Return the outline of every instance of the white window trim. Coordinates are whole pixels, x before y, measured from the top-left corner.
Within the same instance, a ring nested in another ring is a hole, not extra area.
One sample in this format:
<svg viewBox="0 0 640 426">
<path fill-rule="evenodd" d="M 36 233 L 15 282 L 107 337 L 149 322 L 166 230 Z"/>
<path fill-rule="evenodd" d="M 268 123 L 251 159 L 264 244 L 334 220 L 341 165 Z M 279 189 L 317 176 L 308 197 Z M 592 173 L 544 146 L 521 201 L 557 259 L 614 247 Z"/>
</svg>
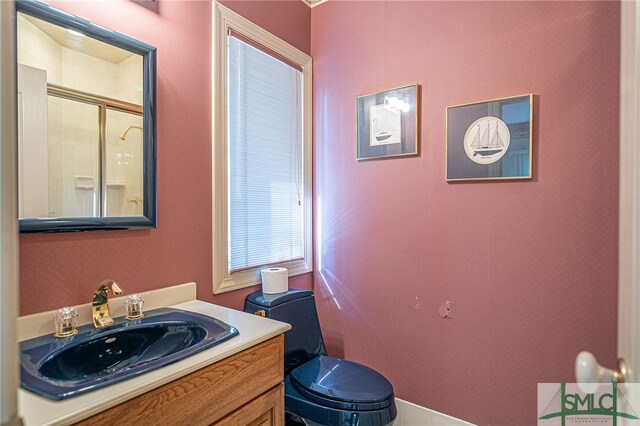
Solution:
<svg viewBox="0 0 640 426">
<path fill-rule="evenodd" d="M 277 265 L 288 268 L 289 276 L 311 272 L 313 268 L 312 235 L 312 103 L 312 62 L 311 57 L 259 27 L 245 18 L 222 5 L 214 2 L 213 35 L 213 142 L 212 157 L 213 251 L 213 293 L 218 294 L 258 284 L 261 280 L 259 268 L 228 274 L 228 223 L 227 134 L 226 88 L 227 74 L 227 50 L 226 37 L 230 29 L 244 35 L 301 67 L 303 71 L 303 135 L 304 187 L 304 260 Z"/>
</svg>

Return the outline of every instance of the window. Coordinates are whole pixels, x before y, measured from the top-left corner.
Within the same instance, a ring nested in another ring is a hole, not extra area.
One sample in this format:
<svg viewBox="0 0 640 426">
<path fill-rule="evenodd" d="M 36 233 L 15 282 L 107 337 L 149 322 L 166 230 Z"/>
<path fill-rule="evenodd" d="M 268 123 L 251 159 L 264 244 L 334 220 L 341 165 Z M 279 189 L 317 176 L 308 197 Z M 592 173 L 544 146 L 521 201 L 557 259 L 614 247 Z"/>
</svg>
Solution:
<svg viewBox="0 0 640 426">
<path fill-rule="evenodd" d="M 311 231 L 311 58 L 303 53 L 221 5 L 217 5 L 214 32 L 214 87 L 213 218 L 214 294 L 260 283 L 260 269 L 274 265 L 288 267 L 290 276 L 312 271 Z"/>
</svg>

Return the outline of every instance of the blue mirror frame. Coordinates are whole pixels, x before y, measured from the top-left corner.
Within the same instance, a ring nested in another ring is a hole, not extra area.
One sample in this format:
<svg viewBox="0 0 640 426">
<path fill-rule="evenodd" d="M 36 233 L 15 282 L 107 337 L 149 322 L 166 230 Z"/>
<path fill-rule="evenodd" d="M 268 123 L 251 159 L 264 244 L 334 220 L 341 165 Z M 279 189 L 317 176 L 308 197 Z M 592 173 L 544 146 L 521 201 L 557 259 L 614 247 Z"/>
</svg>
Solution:
<svg viewBox="0 0 640 426">
<path fill-rule="evenodd" d="M 88 21 L 66 13 L 34 0 L 16 0 L 16 13 L 20 12 L 65 28 L 80 32 L 87 36 L 120 48 L 143 56 L 143 180 L 144 184 L 143 199 L 143 216 L 101 217 L 43 218 L 19 218 L 20 233 L 38 233 L 107 230 L 141 229 L 156 228 L 157 220 L 156 133 L 156 48 L 150 45 L 92 23 Z"/>
</svg>

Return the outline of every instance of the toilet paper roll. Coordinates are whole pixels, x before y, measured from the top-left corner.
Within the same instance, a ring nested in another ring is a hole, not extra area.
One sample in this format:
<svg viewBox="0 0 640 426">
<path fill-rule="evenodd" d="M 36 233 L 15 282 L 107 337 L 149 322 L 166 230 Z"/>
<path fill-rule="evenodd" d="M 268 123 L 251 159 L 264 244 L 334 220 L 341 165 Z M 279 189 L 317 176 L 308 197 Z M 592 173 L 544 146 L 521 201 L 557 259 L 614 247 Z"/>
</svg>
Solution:
<svg viewBox="0 0 640 426">
<path fill-rule="evenodd" d="M 285 268 L 269 268 L 261 270 L 262 286 L 262 290 L 264 294 L 273 294 L 286 292 L 288 289 L 288 270 Z"/>
</svg>

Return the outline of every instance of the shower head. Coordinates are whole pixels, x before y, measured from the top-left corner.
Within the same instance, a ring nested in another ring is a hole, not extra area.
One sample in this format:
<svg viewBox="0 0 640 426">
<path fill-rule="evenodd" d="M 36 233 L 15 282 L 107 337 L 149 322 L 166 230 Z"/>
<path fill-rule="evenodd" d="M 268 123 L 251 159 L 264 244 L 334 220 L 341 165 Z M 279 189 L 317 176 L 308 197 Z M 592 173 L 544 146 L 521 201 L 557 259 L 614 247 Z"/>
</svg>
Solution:
<svg viewBox="0 0 640 426">
<path fill-rule="evenodd" d="M 128 133 L 131 129 L 137 129 L 142 131 L 143 129 L 143 127 L 142 126 L 130 125 L 124 131 L 119 137 L 119 139 L 124 142 Z"/>
</svg>

